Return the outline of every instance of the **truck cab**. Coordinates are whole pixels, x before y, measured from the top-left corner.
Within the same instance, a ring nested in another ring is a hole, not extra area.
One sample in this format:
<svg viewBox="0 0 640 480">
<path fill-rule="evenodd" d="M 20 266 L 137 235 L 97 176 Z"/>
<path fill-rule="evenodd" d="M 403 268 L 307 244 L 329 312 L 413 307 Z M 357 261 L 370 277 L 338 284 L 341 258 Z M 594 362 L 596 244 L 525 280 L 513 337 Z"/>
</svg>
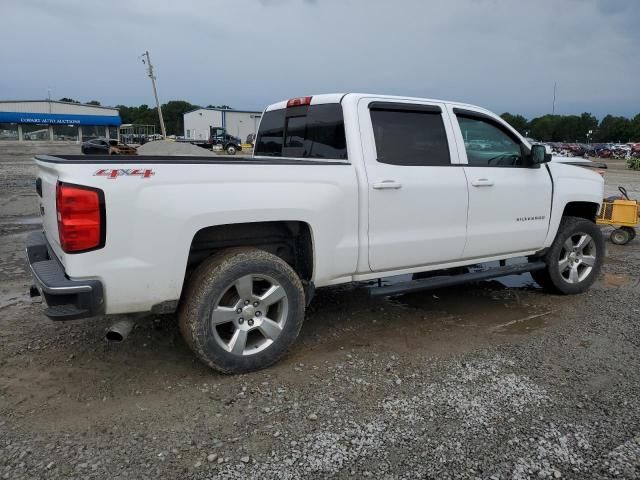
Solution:
<svg viewBox="0 0 640 480">
<path fill-rule="evenodd" d="M 242 142 L 240 138 L 231 135 L 227 133 L 226 129 L 219 127 L 210 126 L 209 143 L 213 149 L 217 147 L 225 151 L 228 155 L 233 155 L 242 150 Z"/>
</svg>

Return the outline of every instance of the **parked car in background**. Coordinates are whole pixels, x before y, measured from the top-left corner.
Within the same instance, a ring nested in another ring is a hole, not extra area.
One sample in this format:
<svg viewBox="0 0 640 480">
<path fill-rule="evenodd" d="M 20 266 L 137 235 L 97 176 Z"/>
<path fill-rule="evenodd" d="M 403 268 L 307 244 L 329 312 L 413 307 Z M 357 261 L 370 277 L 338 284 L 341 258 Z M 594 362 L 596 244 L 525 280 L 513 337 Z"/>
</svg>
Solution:
<svg viewBox="0 0 640 480">
<path fill-rule="evenodd" d="M 120 143 L 115 139 L 97 138 L 83 142 L 81 148 L 82 154 L 122 155 L 136 155 L 137 151 L 135 148 L 125 144 Z"/>
</svg>

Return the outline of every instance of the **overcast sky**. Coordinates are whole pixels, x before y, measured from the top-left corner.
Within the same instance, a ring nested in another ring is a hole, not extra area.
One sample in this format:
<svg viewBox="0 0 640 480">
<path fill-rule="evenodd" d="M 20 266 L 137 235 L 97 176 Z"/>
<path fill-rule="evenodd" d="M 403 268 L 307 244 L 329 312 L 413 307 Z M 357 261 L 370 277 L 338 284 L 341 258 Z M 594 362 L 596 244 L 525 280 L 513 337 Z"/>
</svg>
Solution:
<svg viewBox="0 0 640 480">
<path fill-rule="evenodd" d="M 556 112 L 566 114 L 588 111 L 600 116 L 609 113 L 630 116 L 640 112 L 640 0 L 170 0 L 0 0 L 0 99 L 36 99 L 68 97 L 84 101 L 96 99 L 107 105 L 153 103 L 151 86 L 138 57 L 147 48 L 156 67 L 160 100 L 183 99 L 196 104 L 227 104 L 240 109 L 260 109 L 283 98 L 326 92 L 367 92 L 450 99 L 478 104 L 500 113 L 506 111 L 532 116 L 551 112 L 554 80 L 558 82 Z"/>
</svg>

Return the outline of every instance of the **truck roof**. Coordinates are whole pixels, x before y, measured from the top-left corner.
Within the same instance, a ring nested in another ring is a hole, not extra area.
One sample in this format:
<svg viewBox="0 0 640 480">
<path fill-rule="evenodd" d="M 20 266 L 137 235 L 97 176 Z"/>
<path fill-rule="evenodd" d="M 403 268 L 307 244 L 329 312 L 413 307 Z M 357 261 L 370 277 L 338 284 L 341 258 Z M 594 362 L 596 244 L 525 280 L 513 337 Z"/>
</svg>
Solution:
<svg viewBox="0 0 640 480">
<path fill-rule="evenodd" d="M 474 105 L 458 102 L 454 102 L 445 100 L 416 97 L 402 96 L 386 95 L 367 93 L 330 93 L 326 94 L 311 95 L 311 105 L 325 104 L 330 103 L 341 103 L 345 96 L 357 101 L 360 98 L 372 97 L 397 101 L 418 101 L 425 102 L 444 103 L 461 107 L 483 108 Z M 287 102 L 291 99 L 287 99 L 267 106 L 266 111 L 283 109 L 287 107 Z M 492 113 L 488 111 L 486 113 Z"/>
</svg>

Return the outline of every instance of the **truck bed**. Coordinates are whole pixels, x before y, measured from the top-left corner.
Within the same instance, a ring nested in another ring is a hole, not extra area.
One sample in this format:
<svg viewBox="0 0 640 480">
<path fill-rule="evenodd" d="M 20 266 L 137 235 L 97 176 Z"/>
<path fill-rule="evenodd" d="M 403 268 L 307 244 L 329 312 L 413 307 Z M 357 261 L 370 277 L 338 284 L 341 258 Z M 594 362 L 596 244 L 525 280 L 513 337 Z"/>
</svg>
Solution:
<svg viewBox="0 0 640 480">
<path fill-rule="evenodd" d="M 224 156 L 215 157 L 209 156 L 165 156 L 107 155 L 36 155 L 36 160 L 49 163 L 66 164 L 237 164 L 286 165 L 316 165 L 320 164 L 339 165 L 348 163 L 344 161 L 311 160 L 296 158 L 276 157 Z"/>
</svg>

